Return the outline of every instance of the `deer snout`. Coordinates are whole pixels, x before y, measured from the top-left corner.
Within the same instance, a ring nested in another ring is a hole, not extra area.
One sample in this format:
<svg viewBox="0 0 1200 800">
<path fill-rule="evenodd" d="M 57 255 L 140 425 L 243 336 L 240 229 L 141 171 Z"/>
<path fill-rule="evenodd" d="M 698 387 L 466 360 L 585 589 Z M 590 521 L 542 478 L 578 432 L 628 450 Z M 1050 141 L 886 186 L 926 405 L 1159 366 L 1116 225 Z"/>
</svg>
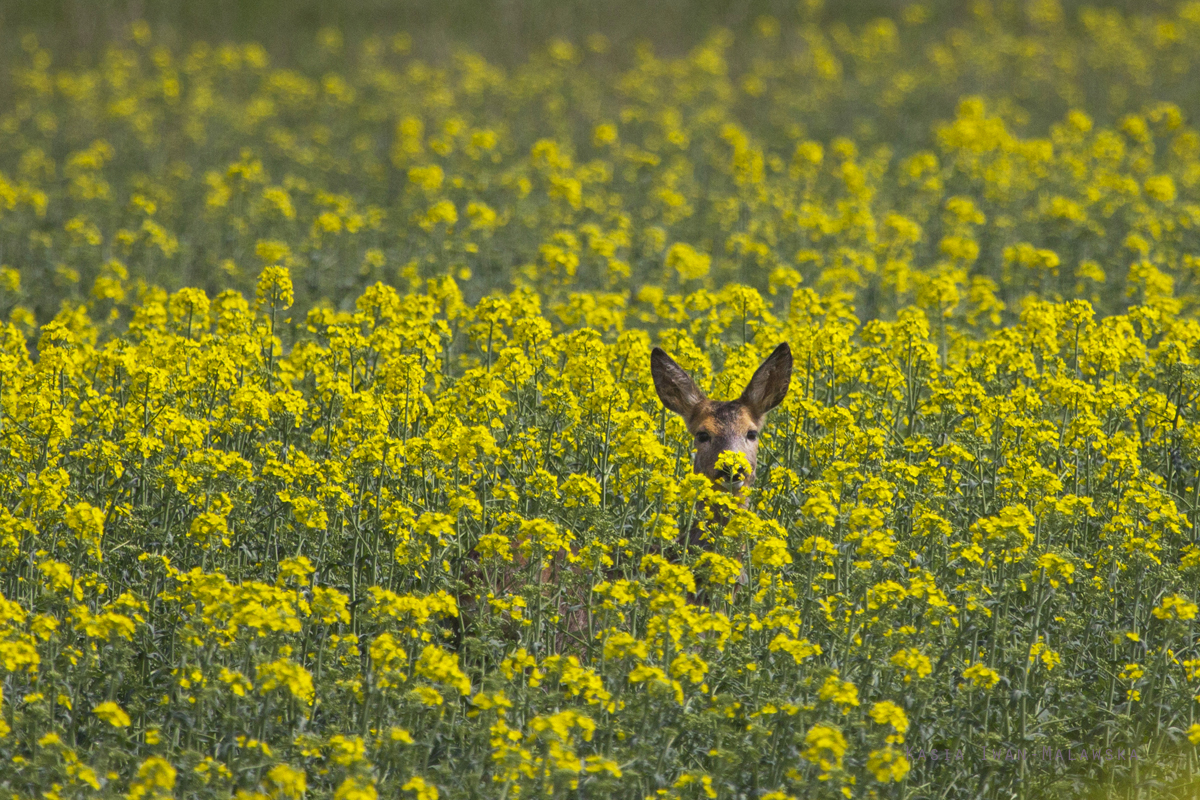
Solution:
<svg viewBox="0 0 1200 800">
<path fill-rule="evenodd" d="M 715 468 L 714 475 L 719 479 L 726 482 L 733 481 L 744 481 L 748 476 L 749 472 L 744 465 L 730 466 L 726 465 Z"/>
<path fill-rule="evenodd" d="M 708 474 L 712 480 L 723 483 L 745 483 L 752 479 L 754 472 L 754 461 L 753 454 L 747 452 L 743 449 L 735 449 L 731 448 L 719 451 Z"/>
</svg>

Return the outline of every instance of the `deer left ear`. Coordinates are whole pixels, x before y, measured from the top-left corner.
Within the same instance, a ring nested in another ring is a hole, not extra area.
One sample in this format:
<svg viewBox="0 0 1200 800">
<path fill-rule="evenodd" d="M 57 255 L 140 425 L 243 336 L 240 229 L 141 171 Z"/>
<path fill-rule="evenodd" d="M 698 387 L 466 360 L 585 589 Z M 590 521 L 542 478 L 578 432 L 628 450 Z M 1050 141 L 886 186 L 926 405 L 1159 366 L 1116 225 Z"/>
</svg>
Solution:
<svg viewBox="0 0 1200 800">
<path fill-rule="evenodd" d="M 760 417 L 781 403 L 788 392 L 792 368 L 792 357 L 789 346 L 786 342 L 779 345 L 757 369 L 740 398 L 755 417 Z"/>
</svg>

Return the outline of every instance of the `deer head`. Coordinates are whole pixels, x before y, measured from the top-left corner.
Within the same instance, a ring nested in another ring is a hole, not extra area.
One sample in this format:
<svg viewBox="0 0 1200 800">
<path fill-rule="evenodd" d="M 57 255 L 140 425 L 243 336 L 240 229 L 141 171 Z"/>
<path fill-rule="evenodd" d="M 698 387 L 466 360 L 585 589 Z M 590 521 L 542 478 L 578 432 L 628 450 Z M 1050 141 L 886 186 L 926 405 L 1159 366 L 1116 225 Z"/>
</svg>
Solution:
<svg viewBox="0 0 1200 800">
<path fill-rule="evenodd" d="M 792 365 L 792 358 L 788 343 L 778 346 L 758 368 L 739 397 L 728 402 L 709 399 L 687 373 L 660 348 L 654 348 L 651 355 L 651 370 L 657 392 L 664 406 L 682 416 L 695 442 L 694 472 L 704 474 L 722 488 L 736 493 L 753 484 L 756 472 L 759 437 L 766 413 L 783 401 L 789 388 Z M 748 474 L 736 474 L 718 461 L 724 452 L 742 453 L 749 464 Z"/>
</svg>

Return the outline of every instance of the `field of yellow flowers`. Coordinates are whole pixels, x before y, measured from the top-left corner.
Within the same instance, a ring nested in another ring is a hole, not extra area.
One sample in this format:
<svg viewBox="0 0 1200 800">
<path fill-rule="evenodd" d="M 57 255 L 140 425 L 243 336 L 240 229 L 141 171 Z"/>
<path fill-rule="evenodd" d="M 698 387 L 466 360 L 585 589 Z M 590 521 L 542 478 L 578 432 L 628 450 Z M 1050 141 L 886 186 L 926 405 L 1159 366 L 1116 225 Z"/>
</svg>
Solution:
<svg viewBox="0 0 1200 800">
<path fill-rule="evenodd" d="M 89 66 L 23 36 L 0 89 L 0 796 L 18 798 L 657 798 L 1193 797 L 1200 776 L 1200 537 L 1200 139 L 1189 81 L 1200 75 L 1200 4 L 1163 5 L 1149 17 L 1034 0 L 1014 12 L 977 2 L 959 24 L 942 24 L 921 4 L 857 26 L 762 17 L 745 41 L 719 29 L 680 58 L 616 52 L 604 35 L 552 42 L 519 67 L 502 68 L 467 50 L 426 61 L 403 32 L 352 42 L 325 28 L 306 67 L 281 67 L 257 44 L 162 43 L 140 22 Z M 661 407 L 650 372 L 650 348 L 661 345 L 714 397 L 733 398 L 780 341 L 793 349 L 791 392 L 767 420 L 749 507 L 740 508 L 690 469 L 692 444 L 682 420 Z M 706 530 L 702 548 L 678 544 L 695 524 Z"/>
</svg>

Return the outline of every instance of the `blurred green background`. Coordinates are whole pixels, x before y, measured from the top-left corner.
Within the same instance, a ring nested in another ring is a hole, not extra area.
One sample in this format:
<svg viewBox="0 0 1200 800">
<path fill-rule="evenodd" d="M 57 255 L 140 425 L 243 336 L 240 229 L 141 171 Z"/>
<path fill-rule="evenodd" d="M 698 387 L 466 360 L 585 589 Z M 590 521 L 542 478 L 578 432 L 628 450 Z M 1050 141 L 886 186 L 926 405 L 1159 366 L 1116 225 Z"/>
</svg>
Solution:
<svg viewBox="0 0 1200 800">
<path fill-rule="evenodd" d="M 640 41 L 650 42 L 661 55 L 681 54 L 718 25 L 737 33 L 747 30 L 762 14 L 788 21 L 801 17 L 818 23 L 859 22 L 880 16 L 896 17 L 912 0 L 864 0 L 824 2 L 820 0 L 713 0 L 705 3 L 682 0 L 447 0 L 424 2 L 417 0 L 207 0 L 201 3 L 172 0 L 8 0 L 0 3 L 0 37 L 8 48 L 23 33 L 33 31 L 57 53 L 73 52 L 78 59 L 92 58 L 110 38 L 124 38 L 132 21 L 143 18 L 153 26 L 157 38 L 251 41 L 261 42 L 280 63 L 301 65 L 312 48 L 311 32 L 326 26 L 338 27 L 349 40 L 371 33 L 406 31 L 413 35 L 416 52 L 432 57 L 454 44 L 464 44 L 501 64 L 517 64 L 552 37 L 563 37 L 577 41 L 592 33 L 604 33 L 618 48 Z M 1153 14 L 1175 4 L 1156 0 L 1116 0 L 1096 2 L 1067 1 L 1062 3 L 1068 25 L 1074 25 L 1081 7 L 1112 8 L 1124 14 Z M 939 29 L 967 22 L 976 3 L 951 0 L 924 2 Z M 1021 22 L 1027 2 L 1004 0 L 989 4 L 997 15 Z"/>
<path fill-rule="evenodd" d="M 457 276 L 471 300 L 579 256 L 571 287 L 614 292 L 628 299 L 663 275 L 666 246 L 679 241 L 714 256 L 713 281 L 737 281 L 766 291 L 773 267 L 795 268 L 808 286 L 824 279 L 820 259 L 883 261 L 892 256 L 872 250 L 875 225 L 895 213 L 918 224 L 910 260 L 923 270 L 943 263 L 944 199 L 973 197 L 985 219 L 972 275 L 999 280 L 1013 302 L 1031 288 L 1008 284 L 1006 247 L 1030 242 L 1073 260 L 1037 291 L 1049 297 L 1078 295 L 1074 262 L 1095 260 L 1111 273 L 1100 308 L 1119 311 L 1127 302 L 1125 233 L 1141 224 L 1104 205 L 1092 227 L 1076 229 L 1046 213 L 1052 195 L 1091 209 L 1093 183 L 1031 171 L 1015 189 L 1005 147 L 1015 153 L 1033 138 L 1049 138 L 1071 110 L 1084 112 L 1087 131 L 1141 124 L 1123 161 L 1122 197 L 1136 197 L 1146 175 L 1175 174 L 1183 202 L 1200 200 L 1200 172 L 1187 166 L 1200 138 L 1193 130 L 1200 111 L 1200 1 L 1077 3 L 1070 0 L 720 0 L 703 4 L 674 0 L 533 0 L 168 2 L 164 0 L 0 0 L 0 179 L 14 182 L 8 210 L 0 209 L 0 263 L 21 275 L 7 295 L 0 284 L 0 315 L 19 305 L 44 322 L 70 302 L 93 302 L 112 281 L 252 292 L 261 267 L 278 262 L 295 269 L 299 302 L 351 306 L 363 288 L 381 280 L 405 287 L 443 274 Z M 958 116 L 965 98 L 979 98 L 979 151 L 997 152 L 1001 177 L 990 184 L 967 146 L 939 141 L 939 129 Z M 871 233 L 859 241 L 839 240 L 849 186 L 861 186 Z M 928 197 L 916 190 L 909 158 L 920 157 L 937 179 Z M 1174 232 L 1178 253 L 1197 253 L 1191 219 Z M 751 192 L 737 170 L 754 163 L 771 191 Z M 1200 269 L 1172 264 L 1181 290 L 1200 280 Z M 831 153 L 803 182 L 809 146 Z M 264 198 L 267 186 L 288 196 L 286 215 Z M 596 139 L 599 125 L 620 127 L 620 141 Z M 246 64 L 228 43 L 248 45 L 257 67 Z M 471 206 L 483 203 L 493 222 L 476 224 Z M 847 180 L 842 161 L 854 161 L 864 180 Z M 878 313 L 876 300 L 863 297 L 864 314 Z M 753 204 L 729 214 L 729 198 Z M 572 202 L 558 182 L 580 189 Z"/>
</svg>

